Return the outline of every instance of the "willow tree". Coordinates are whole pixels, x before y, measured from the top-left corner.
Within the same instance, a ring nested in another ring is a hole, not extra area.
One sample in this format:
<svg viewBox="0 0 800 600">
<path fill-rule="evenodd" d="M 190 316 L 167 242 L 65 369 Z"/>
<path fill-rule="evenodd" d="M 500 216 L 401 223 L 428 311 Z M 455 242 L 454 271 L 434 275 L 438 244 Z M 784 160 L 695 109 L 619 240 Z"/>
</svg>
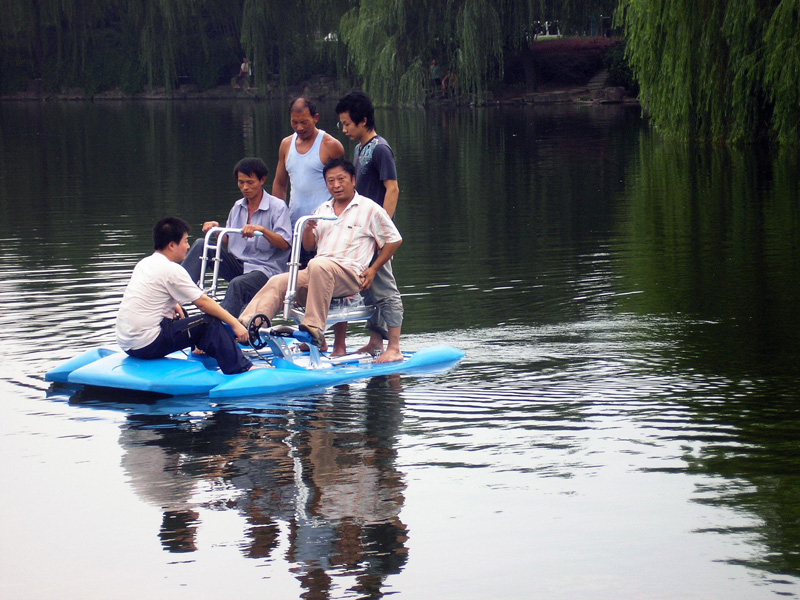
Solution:
<svg viewBox="0 0 800 600">
<path fill-rule="evenodd" d="M 66 82 L 74 79 L 81 70 L 86 67 L 93 43 L 93 35 L 103 18 L 103 4 L 100 0 L 83 2 L 78 0 L 4 0 L 0 4 L 0 40 L 2 44 L 4 68 L 14 66 L 23 70 L 28 79 L 50 77 Z M 9 60 L 14 61 L 14 65 L 6 64 Z"/>
<path fill-rule="evenodd" d="M 279 77 L 280 84 L 284 86 L 301 80 L 320 71 L 331 72 L 330 62 L 336 63 L 337 44 L 334 36 L 340 20 L 348 5 L 348 0 L 297 0 L 288 3 L 282 0 L 244 0 L 242 12 L 241 43 L 253 65 L 255 81 L 260 87 L 274 75 Z"/>
<path fill-rule="evenodd" d="M 88 92 L 119 86 L 128 91 L 136 91 L 144 86 L 164 86 L 169 92 L 174 86 L 178 76 L 192 72 L 198 79 L 216 82 L 218 74 L 211 76 L 203 73 L 219 66 L 219 57 L 238 53 L 238 34 L 242 0 L 0 0 L 0 70 L 4 91 L 24 86 L 30 79 L 41 79 L 47 88 L 83 87 Z"/>
<path fill-rule="evenodd" d="M 460 91 L 480 100 L 485 97 L 492 83 L 502 77 L 504 58 L 507 52 L 525 51 L 533 41 L 541 20 L 559 21 L 562 31 L 586 32 L 590 19 L 610 14 L 617 0 L 361 0 L 342 19 L 340 30 L 355 76 L 379 102 L 420 103 L 424 98 L 430 60 L 435 58 L 445 67 L 453 69 L 457 73 Z"/>
<path fill-rule="evenodd" d="M 800 134 L 800 0 L 621 0 L 616 19 L 625 26 L 627 55 L 640 87 L 642 101 L 655 126 L 677 137 L 735 141 L 750 141 L 768 134 L 783 142 L 798 142 Z"/>
</svg>

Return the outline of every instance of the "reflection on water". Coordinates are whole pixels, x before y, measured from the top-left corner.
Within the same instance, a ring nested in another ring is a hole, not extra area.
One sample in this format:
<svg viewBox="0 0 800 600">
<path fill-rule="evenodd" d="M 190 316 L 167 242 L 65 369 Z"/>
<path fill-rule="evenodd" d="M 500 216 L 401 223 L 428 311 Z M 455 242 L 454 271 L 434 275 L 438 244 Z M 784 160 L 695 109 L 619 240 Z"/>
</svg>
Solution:
<svg viewBox="0 0 800 600">
<path fill-rule="evenodd" d="M 112 345 L 114 312 L 131 268 L 148 249 L 153 218 L 172 211 L 195 224 L 224 216 L 238 194 L 229 168 L 244 154 L 257 154 L 274 166 L 279 138 L 290 132 L 283 105 L 217 103 L 0 105 L 0 238 L 0 384 L 8 399 L 0 408 L 2 455 L 16 458 L 0 467 L 6 516 L 0 595 L 11 597 L 239 597 L 370 598 L 389 593 L 411 598 L 762 598 L 797 595 L 800 571 L 800 513 L 796 443 L 799 431 L 800 348 L 795 320 L 800 293 L 800 181 L 797 152 L 687 147 L 659 141 L 644 129 L 637 112 L 616 107 L 378 112 L 379 130 L 395 147 L 402 193 L 397 222 L 406 239 L 394 266 L 406 307 L 403 344 L 408 351 L 444 341 L 468 352 L 458 369 L 442 376 L 383 378 L 310 394 L 213 402 L 206 398 L 148 398 L 103 390 L 47 389 L 41 374 L 55 363 L 97 345 Z M 58 574 L 58 590 L 49 588 L 24 566 L 35 563 Z M 337 135 L 332 106 L 321 106 L 321 126 Z M 53 539 L 70 539 L 72 552 L 47 553 Z M 30 210 L 20 199 L 41 195 L 46 209 Z M 353 326 L 349 338 L 356 344 L 363 331 Z"/>
<path fill-rule="evenodd" d="M 172 414 L 130 415 L 119 440 L 124 452 L 121 465 L 138 496 L 164 511 L 159 536 L 164 549 L 173 553 L 196 552 L 198 531 L 203 527 L 197 505 L 216 510 L 237 510 L 246 522 L 245 539 L 238 543 L 243 557 L 268 561 L 280 551 L 286 557 L 294 574 L 313 597 L 329 597 L 334 577 L 351 579 L 351 588 L 369 597 L 379 595 L 385 577 L 400 571 L 406 559 L 407 527 L 398 517 L 403 503 L 403 477 L 395 466 L 395 440 L 402 420 L 399 376 L 375 379 L 366 386 L 362 397 L 351 397 L 346 388 L 340 388 L 323 402 L 303 401 L 290 407 L 246 411 L 222 410 L 177 425 Z"/>
</svg>

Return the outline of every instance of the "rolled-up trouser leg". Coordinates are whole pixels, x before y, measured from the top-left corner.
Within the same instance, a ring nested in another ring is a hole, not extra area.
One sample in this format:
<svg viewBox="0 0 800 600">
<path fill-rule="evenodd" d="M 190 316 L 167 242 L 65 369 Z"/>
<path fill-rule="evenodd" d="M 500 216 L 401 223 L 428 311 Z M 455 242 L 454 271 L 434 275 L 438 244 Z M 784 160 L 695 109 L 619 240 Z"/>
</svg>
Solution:
<svg viewBox="0 0 800 600">
<path fill-rule="evenodd" d="M 366 304 L 370 304 L 376 306 L 376 311 L 366 324 L 367 329 L 381 334 L 384 339 L 388 339 L 388 327 L 398 327 L 402 326 L 404 311 L 402 300 L 392 270 L 392 261 L 390 260 L 378 270 L 370 288 L 362 293 Z"/>
</svg>

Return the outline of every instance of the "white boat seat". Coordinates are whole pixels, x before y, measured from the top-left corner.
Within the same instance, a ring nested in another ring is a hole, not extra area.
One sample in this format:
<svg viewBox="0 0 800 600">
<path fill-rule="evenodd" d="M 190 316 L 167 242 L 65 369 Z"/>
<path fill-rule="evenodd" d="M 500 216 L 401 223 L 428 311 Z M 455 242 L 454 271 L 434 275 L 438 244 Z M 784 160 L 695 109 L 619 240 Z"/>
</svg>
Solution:
<svg viewBox="0 0 800 600">
<path fill-rule="evenodd" d="M 333 298 L 329 310 L 326 324 L 326 328 L 339 322 L 355 322 L 366 321 L 373 316 L 376 307 L 372 305 L 366 305 L 363 298 L 359 292 L 351 296 L 338 298 Z M 299 324 L 304 318 L 304 309 L 292 303 L 288 311 L 288 315 L 283 315 L 288 319 L 293 320 Z"/>
</svg>

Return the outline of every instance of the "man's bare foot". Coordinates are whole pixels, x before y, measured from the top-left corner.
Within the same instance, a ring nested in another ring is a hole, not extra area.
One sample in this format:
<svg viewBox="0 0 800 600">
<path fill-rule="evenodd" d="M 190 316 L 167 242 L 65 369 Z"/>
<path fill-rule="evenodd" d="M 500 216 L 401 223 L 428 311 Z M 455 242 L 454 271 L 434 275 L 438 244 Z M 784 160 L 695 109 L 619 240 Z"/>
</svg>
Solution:
<svg viewBox="0 0 800 600">
<path fill-rule="evenodd" d="M 310 350 L 309 345 L 305 343 L 301 343 L 297 346 L 301 352 L 309 352 Z M 326 341 L 323 346 L 319 347 L 319 351 L 322 352 L 326 352 L 328 349 L 328 345 Z"/>
<path fill-rule="evenodd" d="M 355 351 L 358 354 L 366 353 L 375 356 L 379 353 L 383 353 L 383 347 L 382 343 L 377 345 L 371 342 Z"/>
<path fill-rule="evenodd" d="M 402 361 L 404 358 L 402 354 L 399 350 L 393 349 L 388 349 L 379 355 L 381 356 L 376 357 L 373 362 L 376 363 L 384 363 Z"/>
<path fill-rule="evenodd" d="M 330 356 L 333 358 L 334 357 L 343 356 L 347 354 L 346 347 L 337 347 L 335 344 Z"/>
<path fill-rule="evenodd" d="M 202 350 L 198 348 L 194 348 L 192 352 L 195 355 L 205 355 L 206 353 Z"/>
</svg>

